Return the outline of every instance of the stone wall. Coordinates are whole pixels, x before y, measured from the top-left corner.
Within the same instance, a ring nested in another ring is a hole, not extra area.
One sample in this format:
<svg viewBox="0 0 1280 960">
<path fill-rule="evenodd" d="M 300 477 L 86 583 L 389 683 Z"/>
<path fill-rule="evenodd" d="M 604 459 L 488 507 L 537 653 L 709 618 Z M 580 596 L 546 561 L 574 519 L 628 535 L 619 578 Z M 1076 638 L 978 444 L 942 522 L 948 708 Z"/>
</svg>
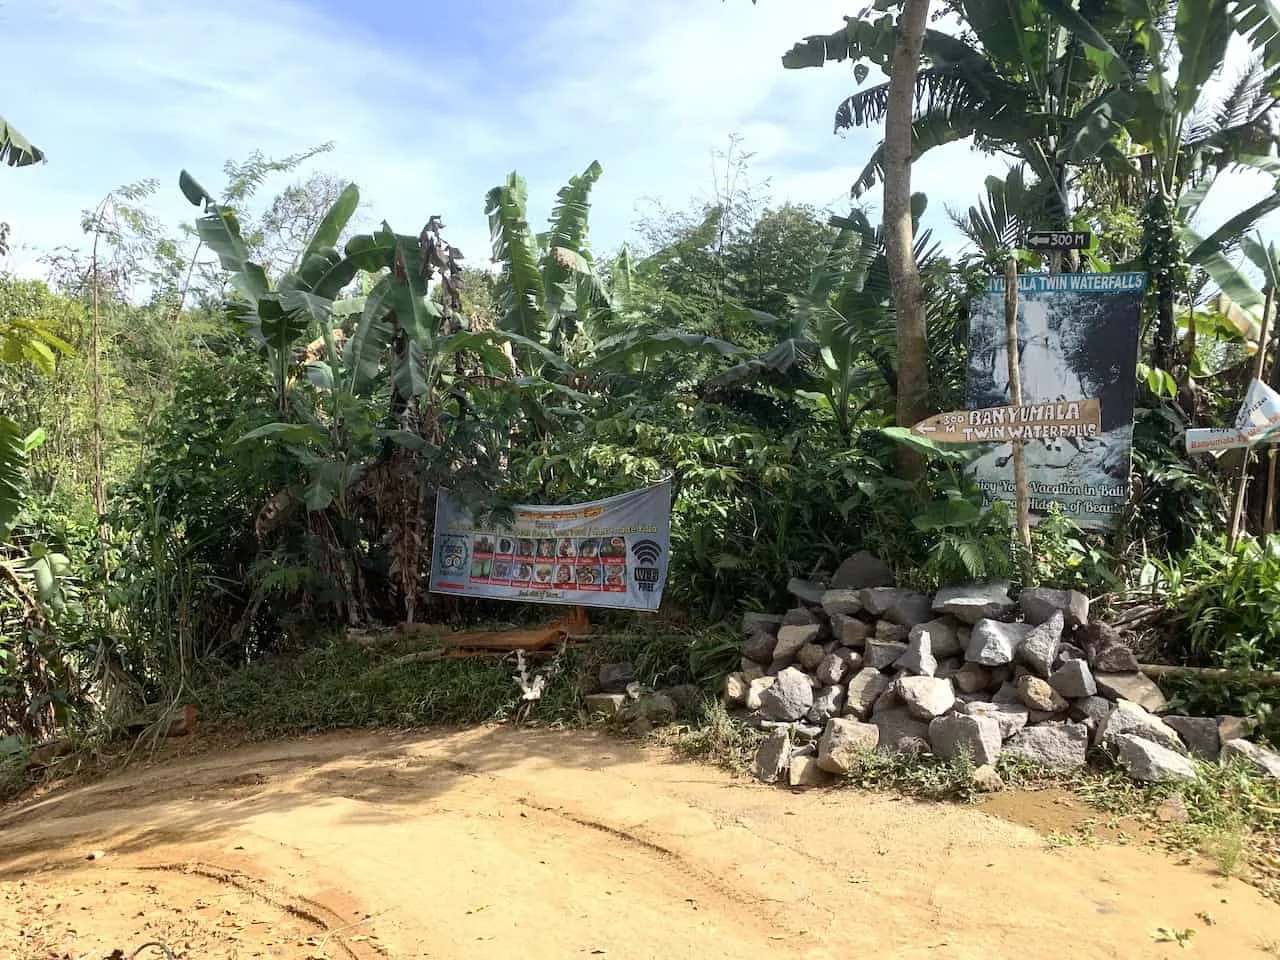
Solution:
<svg viewBox="0 0 1280 960">
<path fill-rule="evenodd" d="M 851 771 L 860 751 L 929 751 L 945 759 L 967 754 L 978 768 L 978 785 L 996 789 L 1000 784 L 991 767 L 1001 754 L 1014 754 L 1054 771 L 1068 772 L 1083 767 L 1091 750 L 1104 749 L 1137 781 L 1195 778 L 1193 758 L 1210 763 L 1231 755 L 1243 756 L 1262 773 L 1280 778 L 1280 756 L 1246 740 L 1250 727 L 1242 718 L 1173 716 L 1158 686 L 1138 670 L 1137 660 L 1122 636 L 1105 624 L 1089 621 L 1090 599 L 1077 592 L 1031 587 L 1012 599 L 1007 583 L 954 586 L 929 595 L 895 587 L 891 570 L 866 553 L 848 558 L 828 584 L 793 579 L 788 588 L 796 605 L 785 613 L 744 615 L 741 668 L 726 679 L 726 702 L 770 733 L 756 757 L 756 775 L 764 781 L 808 785 Z"/>
</svg>

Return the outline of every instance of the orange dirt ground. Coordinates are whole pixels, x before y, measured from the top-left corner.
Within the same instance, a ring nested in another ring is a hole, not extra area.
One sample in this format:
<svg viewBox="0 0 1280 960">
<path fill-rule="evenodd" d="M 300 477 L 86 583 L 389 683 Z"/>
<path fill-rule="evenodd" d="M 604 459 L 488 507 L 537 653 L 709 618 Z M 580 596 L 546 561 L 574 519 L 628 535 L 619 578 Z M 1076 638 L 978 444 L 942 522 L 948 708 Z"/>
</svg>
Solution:
<svg viewBox="0 0 1280 960">
<path fill-rule="evenodd" d="M 91 785 L 66 787 L 0 812 L 0 958 L 98 960 L 157 939 L 185 958 L 431 958 L 435 960 L 593 957 L 715 960 L 877 958 L 908 960 L 990 960 L 1051 956 L 1131 959 L 1191 956 L 1232 960 L 1280 956 L 1280 909 L 1242 881 L 1218 879 L 1207 866 L 1177 864 L 1165 852 L 1139 843 L 1052 847 L 1037 830 L 1066 830 L 1090 813 L 1080 801 L 1049 794 L 1004 794 L 979 807 L 922 803 L 848 790 L 792 792 L 735 779 L 720 771 L 598 734 L 485 727 L 459 732 L 337 735 L 216 750 L 136 765 Z M 1158 928 L 1196 931 L 1189 949 L 1154 939 Z"/>
</svg>

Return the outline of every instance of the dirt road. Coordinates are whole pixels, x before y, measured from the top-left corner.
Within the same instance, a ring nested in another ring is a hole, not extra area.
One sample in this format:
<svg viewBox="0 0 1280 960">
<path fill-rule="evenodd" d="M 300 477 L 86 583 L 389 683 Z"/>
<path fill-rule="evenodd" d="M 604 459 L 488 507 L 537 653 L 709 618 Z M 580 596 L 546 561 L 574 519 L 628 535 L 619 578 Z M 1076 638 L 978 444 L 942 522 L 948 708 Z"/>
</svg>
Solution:
<svg viewBox="0 0 1280 960">
<path fill-rule="evenodd" d="M 483 728 L 435 735 L 339 735 L 211 752 L 130 770 L 88 787 L 62 791 L 0 815 L 0 957 L 96 959 L 158 939 L 190 958 L 432 958 L 436 960 L 585 957 L 732 960 L 785 957 L 812 960 L 865 956 L 919 960 L 1021 958 L 1269 957 L 1280 951 L 1280 908 L 1240 881 L 1225 881 L 1142 844 L 1055 848 L 1033 830 L 974 808 L 926 804 L 845 790 L 794 793 L 734 780 L 719 771 L 593 734 Z M 1040 797 L 1027 801 L 1028 823 L 1061 817 L 1064 830 L 1089 811 Z M 1192 953 L 1153 936 L 1161 928 L 1195 931 Z"/>
</svg>

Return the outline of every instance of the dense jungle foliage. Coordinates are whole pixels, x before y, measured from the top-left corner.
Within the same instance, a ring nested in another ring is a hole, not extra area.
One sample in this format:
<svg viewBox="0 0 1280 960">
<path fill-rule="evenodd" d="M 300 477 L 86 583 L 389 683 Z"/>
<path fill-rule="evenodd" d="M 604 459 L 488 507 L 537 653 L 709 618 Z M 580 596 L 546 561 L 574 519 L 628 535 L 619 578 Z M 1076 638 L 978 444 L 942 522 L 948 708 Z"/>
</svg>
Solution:
<svg viewBox="0 0 1280 960">
<path fill-rule="evenodd" d="M 937 448 L 895 430 L 899 333 L 885 233 L 859 204 L 884 175 L 882 150 L 868 160 L 847 215 L 834 218 L 765 194 L 735 142 L 716 202 L 650 216 L 633 247 L 597 252 L 589 240 L 590 192 L 604 171 L 592 162 L 563 186 L 542 232 L 528 222 L 526 184 L 515 172 L 482 197 L 441 200 L 488 216 L 493 256 L 462 258 L 431 211 L 396 211 L 394 227 L 362 210 L 358 186 L 326 173 L 297 179 L 298 168 L 326 150 L 225 163 L 217 191 L 206 190 L 207 158 L 168 182 L 123 185 L 85 214 L 83 243 L 48 255 L 46 280 L 0 279 L 0 735 L 13 745 L 135 718 L 146 704 L 181 703 L 204 674 L 315 654 L 336 631 L 406 621 L 460 623 L 546 614 L 426 592 L 435 492 L 445 486 L 478 511 L 598 498 L 672 476 L 676 490 L 667 616 L 708 627 L 748 609 L 779 609 L 789 577 L 834 568 L 848 553 L 867 548 L 918 585 L 1025 575 L 1006 512 L 981 510 L 962 448 Z M 956 0 L 959 33 L 926 30 L 914 99 L 914 155 L 958 139 L 1015 157 L 1006 178 L 989 178 L 968 209 L 947 211 L 970 245 L 952 257 L 919 228 L 913 245 L 926 309 L 928 401 L 933 411 L 963 408 L 970 303 L 1010 254 L 1027 270 L 1049 269 L 1049 260 L 1012 249 L 1029 228 L 1090 229 L 1096 239 L 1067 269 L 1147 272 L 1130 504 L 1113 535 L 1087 536 L 1059 515 L 1037 528 L 1031 568 L 1037 582 L 1086 589 L 1106 614 L 1141 632 L 1150 659 L 1257 670 L 1280 670 L 1280 539 L 1274 535 L 1275 453 L 1188 457 L 1185 429 L 1229 422 L 1255 369 L 1280 388 L 1280 351 L 1264 353 L 1280 258 L 1254 225 L 1280 205 L 1274 184 L 1228 222 L 1206 224 L 1200 210 L 1212 184 L 1244 167 L 1275 179 L 1280 30 L 1258 2 L 993 3 Z M 891 65 L 896 17 L 892 5 L 797 45 L 782 61 L 788 69 L 852 60 L 858 84 Z M 878 126 L 888 106 L 888 84 L 869 84 L 837 106 L 837 127 Z M 1181 697 L 1266 716 L 1268 698 L 1248 683 L 1235 690 L 1184 687 Z M 177 235 L 148 211 L 156 192 L 182 190 L 193 218 Z M 18 167 L 43 159 L 39 150 L 0 119 L 4 159 Z M 895 454 L 905 443 L 927 456 L 923 478 L 901 475 Z M 1230 509 L 1243 476 L 1245 536 L 1229 546 Z M 1232 35 L 1254 48 L 1244 65 L 1222 64 Z M 916 221 L 929 209 L 926 185 L 910 199 Z"/>
</svg>

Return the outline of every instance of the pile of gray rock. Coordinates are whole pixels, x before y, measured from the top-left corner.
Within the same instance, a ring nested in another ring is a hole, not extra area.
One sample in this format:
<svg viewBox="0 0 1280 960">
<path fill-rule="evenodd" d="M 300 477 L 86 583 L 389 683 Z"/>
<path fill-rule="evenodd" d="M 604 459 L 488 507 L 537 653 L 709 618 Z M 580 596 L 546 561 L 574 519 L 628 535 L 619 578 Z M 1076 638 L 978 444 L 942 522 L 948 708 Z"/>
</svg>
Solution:
<svg viewBox="0 0 1280 960">
<path fill-rule="evenodd" d="M 1264 773 L 1280 778 L 1280 755 L 1248 741 L 1249 724 L 1241 718 L 1173 716 L 1158 686 L 1141 672 L 1135 654 L 1112 627 L 1089 621 L 1089 599 L 1079 592 L 1030 587 L 1012 599 L 1007 583 L 992 583 L 946 588 L 931 596 L 895 586 L 892 572 L 876 557 L 862 552 L 845 561 L 828 584 L 794 579 L 787 588 L 797 603 L 783 615 L 748 614 L 744 617 L 741 668 L 726 679 L 725 699 L 769 733 L 756 756 L 756 776 L 766 781 L 810 786 L 853 770 L 862 751 L 929 751 L 945 759 L 967 754 L 976 767 L 978 787 L 997 790 L 1001 784 L 992 766 L 1001 754 L 1013 754 L 1053 771 L 1068 772 L 1084 766 L 1090 749 L 1105 748 L 1135 780 L 1194 779 L 1194 758 L 1214 762 L 1227 755 L 1241 756 Z"/>
</svg>

